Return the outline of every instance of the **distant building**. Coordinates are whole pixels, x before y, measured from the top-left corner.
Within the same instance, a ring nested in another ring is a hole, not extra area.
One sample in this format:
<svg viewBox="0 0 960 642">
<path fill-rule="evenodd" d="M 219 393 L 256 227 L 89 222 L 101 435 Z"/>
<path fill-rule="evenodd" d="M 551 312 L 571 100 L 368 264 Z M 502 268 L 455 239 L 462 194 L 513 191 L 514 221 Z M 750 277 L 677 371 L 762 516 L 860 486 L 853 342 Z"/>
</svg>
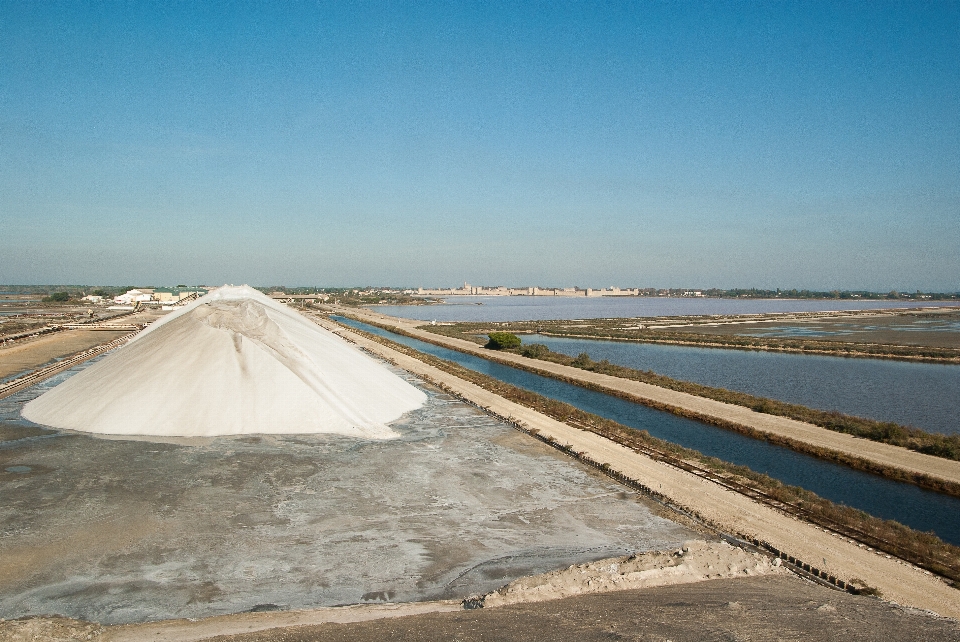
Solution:
<svg viewBox="0 0 960 642">
<path fill-rule="evenodd" d="M 144 303 L 152 300 L 153 290 L 132 289 L 125 293 L 114 298 L 113 301 L 115 304 L 128 306 L 138 302 Z"/>
<path fill-rule="evenodd" d="M 468 295 L 499 296 L 552 296 L 575 297 L 635 296 L 652 295 L 657 292 L 649 288 L 645 291 L 638 288 L 624 288 L 614 287 L 597 289 L 591 288 L 582 289 L 578 287 L 558 288 L 524 287 L 513 288 L 504 286 L 473 286 L 464 281 L 462 288 L 437 288 L 433 289 L 420 287 L 415 290 L 408 290 L 404 292 L 424 296 L 445 296 Z M 661 296 L 669 295 L 667 291 L 662 291 Z M 699 293 L 687 296 L 703 296 Z"/>
<path fill-rule="evenodd" d="M 205 294 L 207 291 L 197 288 L 157 288 L 151 292 L 153 300 L 162 303 L 175 303 L 188 297 L 193 295 L 194 293 Z"/>
</svg>

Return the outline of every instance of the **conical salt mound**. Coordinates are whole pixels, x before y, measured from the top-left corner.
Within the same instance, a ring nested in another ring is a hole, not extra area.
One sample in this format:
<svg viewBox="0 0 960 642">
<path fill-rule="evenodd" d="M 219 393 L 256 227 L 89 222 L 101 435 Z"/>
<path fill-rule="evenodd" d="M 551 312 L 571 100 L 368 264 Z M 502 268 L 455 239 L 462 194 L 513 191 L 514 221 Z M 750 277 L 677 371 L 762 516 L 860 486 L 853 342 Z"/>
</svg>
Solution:
<svg viewBox="0 0 960 642">
<path fill-rule="evenodd" d="M 24 406 L 22 413 L 28 420 L 53 427 L 103 434 L 173 436 L 211 436 L 258 433 L 334 433 L 371 438 L 388 438 L 396 435 L 385 425 L 426 402 L 426 395 L 353 346 L 284 305 L 277 303 L 250 287 L 223 287 L 157 322 L 117 352 L 77 374 Z"/>
</svg>

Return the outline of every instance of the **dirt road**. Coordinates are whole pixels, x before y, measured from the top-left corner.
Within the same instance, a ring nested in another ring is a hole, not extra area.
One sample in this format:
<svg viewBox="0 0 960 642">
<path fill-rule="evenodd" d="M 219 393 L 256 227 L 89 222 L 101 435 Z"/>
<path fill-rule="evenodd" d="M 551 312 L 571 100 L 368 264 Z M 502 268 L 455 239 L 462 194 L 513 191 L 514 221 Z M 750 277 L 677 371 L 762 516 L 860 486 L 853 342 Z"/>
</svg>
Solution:
<svg viewBox="0 0 960 642">
<path fill-rule="evenodd" d="M 83 330 L 77 329 L 60 331 L 30 339 L 20 340 L 14 343 L 5 345 L 0 344 L 0 380 L 37 369 L 52 362 L 113 340 L 130 333 L 130 330 Z M 147 311 L 119 319 L 116 323 L 131 324 L 150 323 L 159 318 L 162 312 Z"/>
<path fill-rule="evenodd" d="M 574 428 L 487 391 L 475 385 L 363 337 L 329 321 L 320 320 L 321 325 L 411 372 L 455 392 L 464 398 L 501 416 L 511 418 L 523 425 L 589 456 L 661 493 L 675 504 L 699 516 L 727 533 L 763 540 L 789 555 L 812 564 L 834 576 L 849 581 L 856 579 L 880 590 L 886 599 L 952 617 L 960 617 L 960 592 L 925 571 L 867 548 L 767 507 L 692 474 L 646 457 L 597 435 Z"/>
<path fill-rule="evenodd" d="M 960 483 L 960 462 L 924 454 L 898 447 L 828 430 L 815 425 L 777 416 L 756 412 L 750 409 L 652 385 L 505 352 L 495 354 L 469 341 L 442 336 L 417 328 L 423 323 L 385 316 L 368 310 L 351 309 L 342 312 L 383 324 L 393 325 L 419 338 L 457 350 L 540 371 L 583 382 L 635 398 L 639 403 L 650 402 L 674 407 L 703 416 L 742 425 L 764 433 L 802 442 L 806 444 L 856 457 L 887 467 L 900 469 L 912 474 L 922 474 L 953 483 Z"/>
</svg>

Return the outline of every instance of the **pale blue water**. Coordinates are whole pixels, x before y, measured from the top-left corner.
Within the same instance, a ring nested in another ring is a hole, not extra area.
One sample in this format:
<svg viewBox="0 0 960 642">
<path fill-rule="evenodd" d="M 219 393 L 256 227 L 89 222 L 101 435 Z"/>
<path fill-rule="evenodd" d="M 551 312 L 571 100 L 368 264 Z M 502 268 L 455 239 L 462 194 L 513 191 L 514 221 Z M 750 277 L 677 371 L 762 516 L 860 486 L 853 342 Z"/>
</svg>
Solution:
<svg viewBox="0 0 960 642">
<path fill-rule="evenodd" d="M 933 531 L 945 541 L 960 545 L 960 500 L 821 460 L 699 422 L 679 417 L 620 399 L 437 346 L 391 333 L 369 325 L 339 318 L 342 322 L 461 365 L 484 374 L 640 430 L 646 430 L 653 436 L 691 448 L 726 461 L 747 466 L 791 485 L 800 486 L 834 502 L 851 506 L 885 519 L 893 519 L 922 531 Z"/>
<path fill-rule="evenodd" d="M 606 359 L 612 363 L 640 370 L 649 370 L 674 378 L 780 400 L 825 410 L 834 410 L 853 415 L 918 427 L 928 431 L 950 434 L 960 433 L 960 365 L 949 365 L 767 352 L 548 337 L 540 335 L 521 335 L 525 344 L 542 343 L 554 351 L 573 356 L 586 352 L 596 361 Z"/>
<path fill-rule="evenodd" d="M 404 318 L 429 321 L 505 321 L 647 317 L 666 316 L 752 314 L 785 312 L 801 312 L 959 306 L 958 301 L 930 302 L 926 303 L 877 300 L 815 300 L 685 298 L 671 297 L 609 297 L 487 296 L 451 296 L 444 298 L 448 303 L 416 306 L 373 306 L 374 310 L 389 315 Z"/>
</svg>

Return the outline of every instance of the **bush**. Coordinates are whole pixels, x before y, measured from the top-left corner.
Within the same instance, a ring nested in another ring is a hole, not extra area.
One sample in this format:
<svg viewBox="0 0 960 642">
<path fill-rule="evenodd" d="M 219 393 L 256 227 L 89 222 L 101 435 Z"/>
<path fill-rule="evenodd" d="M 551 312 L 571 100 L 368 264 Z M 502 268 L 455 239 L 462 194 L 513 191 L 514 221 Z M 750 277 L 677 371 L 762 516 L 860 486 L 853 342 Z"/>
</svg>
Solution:
<svg viewBox="0 0 960 642">
<path fill-rule="evenodd" d="M 67 292 L 57 292 L 43 299 L 44 302 L 67 302 L 70 298 L 69 293 Z"/>
<path fill-rule="evenodd" d="M 506 349 L 514 349 L 520 347 L 521 343 L 521 339 L 512 333 L 500 332 L 497 332 L 488 334 L 489 340 L 485 347 L 491 349 L 501 350 Z"/>
<path fill-rule="evenodd" d="M 589 369 L 593 367 L 594 363 L 587 352 L 583 352 L 576 357 L 571 364 L 575 367 L 585 369 Z"/>
<path fill-rule="evenodd" d="M 526 357 L 537 359 L 542 359 L 550 354 L 550 350 L 545 344 L 531 344 L 523 347 L 521 350 L 521 354 Z"/>
</svg>

